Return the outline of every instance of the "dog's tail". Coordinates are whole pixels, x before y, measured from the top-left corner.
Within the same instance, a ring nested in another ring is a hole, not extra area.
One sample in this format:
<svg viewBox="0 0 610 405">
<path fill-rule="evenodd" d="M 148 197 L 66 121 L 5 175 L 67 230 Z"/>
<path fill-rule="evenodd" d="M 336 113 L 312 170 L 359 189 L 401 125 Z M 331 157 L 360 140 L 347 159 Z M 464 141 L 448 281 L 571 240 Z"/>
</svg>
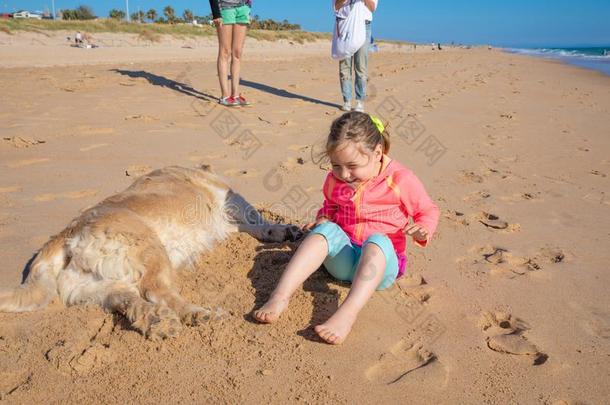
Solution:
<svg viewBox="0 0 610 405">
<path fill-rule="evenodd" d="M 67 261 L 67 257 L 65 247 L 65 238 L 61 234 L 49 240 L 38 253 L 30 265 L 28 274 L 24 283 L 15 289 L 6 291 L 0 291 L 0 312 L 20 312 L 33 311 L 46 306 L 51 300 L 57 296 L 57 276 L 60 270 L 64 268 Z"/>
</svg>

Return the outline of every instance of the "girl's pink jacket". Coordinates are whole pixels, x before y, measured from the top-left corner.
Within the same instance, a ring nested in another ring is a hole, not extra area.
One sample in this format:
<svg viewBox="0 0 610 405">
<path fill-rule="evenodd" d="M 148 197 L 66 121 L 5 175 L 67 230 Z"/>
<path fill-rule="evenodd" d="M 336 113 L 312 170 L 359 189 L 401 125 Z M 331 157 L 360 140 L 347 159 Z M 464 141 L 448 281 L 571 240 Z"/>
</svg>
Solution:
<svg viewBox="0 0 610 405">
<path fill-rule="evenodd" d="M 399 260 L 399 277 L 404 274 L 406 261 L 406 236 L 403 231 L 409 224 L 409 218 L 412 218 L 414 223 L 423 227 L 429 232 L 429 240 L 435 232 L 439 218 L 439 209 L 430 198 L 422 184 L 412 171 L 384 155 L 380 174 L 354 189 L 348 184 L 336 178 L 330 171 L 327 176 L 323 188 L 324 198 L 323 207 L 318 211 L 317 219 L 326 218 L 340 226 L 350 238 L 353 243 L 359 246 L 372 234 L 379 233 L 386 235 L 391 241 Z M 422 247 L 426 246 L 428 241 L 415 243 Z"/>
</svg>

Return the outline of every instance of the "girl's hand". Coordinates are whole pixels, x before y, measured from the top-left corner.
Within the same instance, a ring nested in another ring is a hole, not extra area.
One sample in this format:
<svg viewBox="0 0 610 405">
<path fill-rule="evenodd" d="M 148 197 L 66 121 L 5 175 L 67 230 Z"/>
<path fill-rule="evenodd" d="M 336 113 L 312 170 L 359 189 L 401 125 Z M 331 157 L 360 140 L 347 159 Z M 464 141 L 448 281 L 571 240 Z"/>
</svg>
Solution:
<svg viewBox="0 0 610 405">
<path fill-rule="evenodd" d="M 223 25 L 222 20 L 222 18 L 212 19 L 213 24 L 217 27 L 221 27 Z"/>
<path fill-rule="evenodd" d="M 309 231 L 315 227 L 316 226 L 322 223 L 330 221 L 326 218 L 321 218 L 316 221 L 317 222 L 312 222 L 305 225 L 303 228 L 304 231 Z"/>
<path fill-rule="evenodd" d="M 405 229 L 405 233 L 410 236 L 416 241 L 421 242 L 426 242 L 428 239 L 429 234 L 427 230 L 424 228 L 418 225 L 414 225 L 416 224 L 410 226 Z"/>
</svg>

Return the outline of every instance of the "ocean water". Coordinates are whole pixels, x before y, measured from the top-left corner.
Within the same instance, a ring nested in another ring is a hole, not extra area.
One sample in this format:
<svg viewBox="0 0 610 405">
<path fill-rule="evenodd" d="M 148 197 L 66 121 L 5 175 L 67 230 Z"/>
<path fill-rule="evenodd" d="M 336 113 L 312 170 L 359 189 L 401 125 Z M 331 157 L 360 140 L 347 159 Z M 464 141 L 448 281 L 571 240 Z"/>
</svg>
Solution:
<svg viewBox="0 0 610 405">
<path fill-rule="evenodd" d="M 560 60 L 574 65 L 599 71 L 604 73 L 610 76 L 610 46 L 605 47 L 592 47 L 570 48 L 506 48 L 505 50 L 512 53 L 528 55 Z"/>
</svg>

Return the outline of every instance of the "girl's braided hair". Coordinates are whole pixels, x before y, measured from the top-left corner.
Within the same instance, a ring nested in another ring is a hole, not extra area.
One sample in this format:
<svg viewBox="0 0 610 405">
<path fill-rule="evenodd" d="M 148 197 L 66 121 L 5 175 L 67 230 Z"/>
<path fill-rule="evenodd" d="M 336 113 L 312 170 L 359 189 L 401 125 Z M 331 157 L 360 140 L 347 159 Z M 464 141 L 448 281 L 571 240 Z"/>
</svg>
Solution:
<svg viewBox="0 0 610 405">
<path fill-rule="evenodd" d="M 354 111 L 346 113 L 334 120 L 331 126 L 326 145 L 326 155 L 328 156 L 334 152 L 344 141 L 350 141 L 364 144 L 369 151 L 373 151 L 377 145 L 381 144 L 384 155 L 388 153 L 390 148 L 390 135 L 386 129 L 384 129 L 379 120 L 375 123 L 373 118 L 368 114 Z"/>
</svg>

